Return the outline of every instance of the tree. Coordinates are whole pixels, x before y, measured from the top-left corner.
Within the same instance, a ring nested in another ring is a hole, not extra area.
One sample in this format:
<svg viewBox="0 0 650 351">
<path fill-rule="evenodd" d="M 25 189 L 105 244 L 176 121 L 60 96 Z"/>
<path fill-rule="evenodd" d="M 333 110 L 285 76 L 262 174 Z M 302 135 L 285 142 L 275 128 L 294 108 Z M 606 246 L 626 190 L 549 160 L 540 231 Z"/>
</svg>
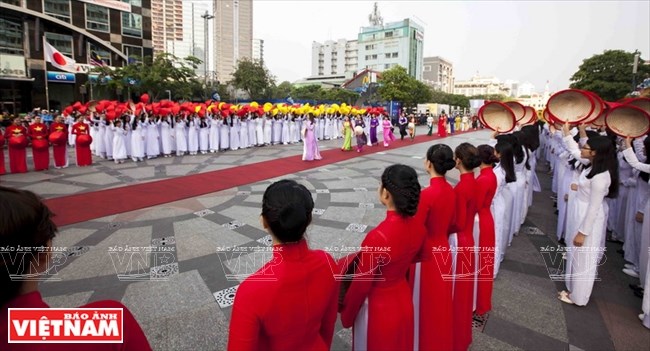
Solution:
<svg viewBox="0 0 650 351">
<path fill-rule="evenodd" d="M 236 88 L 243 90 L 248 93 L 250 100 L 262 100 L 271 97 L 275 83 L 275 77 L 257 60 L 252 60 L 245 58 L 238 61 L 236 70 L 233 74 L 233 78 L 231 82 Z"/>
<path fill-rule="evenodd" d="M 283 82 L 279 84 L 280 85 L 274 87 L 272 97 L 274 99 L 285 99 L 289 96 L 290 96 L 292 92 L 293 84 L 287 81 L 283 81 Z"/>
<path fill-rule="evenodd" d="M 129 64 L 125 66 L 112 68 L 108 67 L 97 67 L 92 71 L 98 73 L 98 81 L 104 81 L 108 89 L 127 91 L 137 94 L 148 93 L 155 99 L 168 97 L 167 90 L 172 94 L 172 99 L 192 99 L 197 91 L 201 91 L 201 83 L 194 72 L 202 60 L 191 56 L 182 59 L 168 53 L 161 53 L 154 58 L 147 56 L 142 61 Z"/>
<path fill-rule="evenodd" d="M 382 99 L 386 101 L 401 101 L 406 106 L 412 106 L 413 102 L 411 91 L 414 79 L 408 75 L 407 70 L 399 65 L 383 72 L 380 81 L 381 85 L 378 90 L 378 92 Z"/>
<path fill-rule="evenodd" d="M 632 85 L 633 76 L 632 71 L 635 53 L 632 53 L 621 50 L 605 50 L 603 54 L 595 55 L 583 61 L 578 70 L 570 79 L 571 83 L 570 88 L 588 90 L 597 94 L 606 101 L 615 101 L 624 97 L 633 90 Z M 643 81 L 646 78 L 650 77 L 650 66 L 642 64 L 644 60 L 639 60 L 637 78 L 637 82 Z"/>
<path fill-rule="evenodd" d="M 322 100 L 334 101 L 338 103 L 345 103 L 349 105 L 355 105 L 360 96 L 359 94 L 353 91 L 341 88 L 334 88 L 328 89 L 323 91 L 323 96 Z"/>
</svg>

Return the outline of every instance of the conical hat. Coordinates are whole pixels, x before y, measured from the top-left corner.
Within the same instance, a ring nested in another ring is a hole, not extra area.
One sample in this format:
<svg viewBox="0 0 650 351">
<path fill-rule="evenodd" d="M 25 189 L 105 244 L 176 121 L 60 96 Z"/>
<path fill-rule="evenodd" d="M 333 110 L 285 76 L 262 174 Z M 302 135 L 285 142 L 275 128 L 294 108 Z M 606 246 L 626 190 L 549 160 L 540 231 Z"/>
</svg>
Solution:
<svg viewBox="0 0 650 351">
<path fill-rule="evenodd" d="M 497 130 L 503 133 L 509 132 L 514 129 L 516 122 L 514 113 L 510 107 L 500 102 L 490 101 L 485 104 L 480 108 L 478 113 L 479 117 L 485 126 L 493 130 Z"/>
<path fill-rule="evenodd" d="M 587 93 L 592 97 L 594 104 L 594 109 L 591 114 L 591 115 L 582 121 L 580 122 L 583 123 L 588 124 L 595 120 L 599 118 L 606 108 L 606 106 L 603 100 L 596 94 L 590 91 L 584 91 Z"/>
<path fill-rule="evenodd" d="M 505 105 L 511 108 L 514 114 L 515 114 L 515 118 L 517 122 L 521 122 L 525 115 L 525 106 L 520 103 L 516 101 L 507 101 L 509 102 L 504 102 Z"/>
<path fill-rule="evenodd" d="M 529 125 L 535 123 L 537 119 L 537 114 L 535 110 L 532 106 L 525 106 L 524 109 L 525 113 L 524 117 L 520 120 L 517 121 L 523 126 L 524 125 Z"/>
<path fill-rule="evenodd" d="M 625 102 L 626 105 L 630 105 L 635 106 L 643 110 L 647 113 L 650 114 L 650 98 L 635 98 Z"/>
<path fill-rule="evenodd" d="M 592 113 L 595 107 L 595 104 L 590 94 L 584 91 L 575 89 L 568 89 L 556 93 L 548 99 L 547 106 L 549 112 L 556 120 L 562 123 L 569 123 L 576 124 L 589 117 Z"/>
<path fill-rule="evenodd" d="M 613 108 L 606 115 L 605 122 L 608 128 L 619 136 L 636 138 L 646 134 L 650 129 L 650 116 L 645 111 L 638 107 L 630 105 L 620 105 Z"/>
</svg>

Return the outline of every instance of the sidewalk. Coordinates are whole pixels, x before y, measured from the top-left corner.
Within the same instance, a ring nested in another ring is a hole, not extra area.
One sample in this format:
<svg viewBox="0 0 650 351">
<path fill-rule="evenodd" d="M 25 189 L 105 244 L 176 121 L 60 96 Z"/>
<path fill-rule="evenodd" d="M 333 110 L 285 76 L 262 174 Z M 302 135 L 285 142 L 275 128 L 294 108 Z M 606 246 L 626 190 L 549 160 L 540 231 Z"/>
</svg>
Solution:
<svg viewBox="0 0 650 351">
<path fill-rule="evenodd" d="M 253 247 L 270 245 L 270 238 L 264 231 L 259 221 L 262 193 L 276 178 L 166 204 L 62 227 L 53 245 L 67 248 L 59 262 L 57 277 L 41 284 L 42 294 L 52 307 L 74 306 L 102 299 L 118 299 L 130 307 L 156 350 L 222 350 L 226 348 L 230 313 L 239 280 L 226 275 L 255 271 L 266 261 L 251 254 L 233 258 L 217 251 L 221 247 Z M 608 247 L 607 259 L 589 305 L 583 308 L 562 304 L 555 295 L 563 286 L 550 280 L 540 249 L 554 244 L 555 217 L 549 194 L 550 180 L 543 170 L 539 175 L 544 191 L 535 195 L 526 223 L 509 248 L 494 287 L 493 310 L 483 330 L 475 329 L 472 350 L 510 350 L 523 349 L 546 350 L 646 350 L 650 344 L 650 334 L 637 319 L 641 303 L 626 285 L 633 281 L 621 272 L 622 260 L 615 252 L 619 245 Z M 307 233 L 310 246 L 318 249 L 359 245 L 366 233 L 384 218 L 385 210 L 377 199 L 378 178 L 386 166 L 397 162 L 413 166 L 418 172 L 421 184 L 428 184 L 428 178 L 423 170 L 424 153 L 431 143 L 422 143 L 399 148 L 391 148 L 372 154 L 361 154 L 357 158 L 280 177 L 294 179 L 309 187 L 315 198 L 314 220 Z M 184 158 L 160 158 L 136 165 L 129 163 L 118 165 L 106 161 L 94 166 L 2 177 L 3 184 L 29 189 L 50 197 L 78 192 L 95 190 L 230 167 L 275 158 L 301 154 L 301 145 L 257 148 Z M 116 259 L 114 249 L 128 247 L 158 247 L 158 254 L 132 257 L 130 266 Z M 453 147 L 467 141 L 476 145 L 487 142 L 490 132 L 481 131 L 437 140 Z M 350 350 L 351 331 L 337 325 L 332 350 Z M 340 140 L 321 143 L 322 148 L 340 147 Z M 458 171 L 449 173 L 450 182 L 458 182 Z"/>
</svg>

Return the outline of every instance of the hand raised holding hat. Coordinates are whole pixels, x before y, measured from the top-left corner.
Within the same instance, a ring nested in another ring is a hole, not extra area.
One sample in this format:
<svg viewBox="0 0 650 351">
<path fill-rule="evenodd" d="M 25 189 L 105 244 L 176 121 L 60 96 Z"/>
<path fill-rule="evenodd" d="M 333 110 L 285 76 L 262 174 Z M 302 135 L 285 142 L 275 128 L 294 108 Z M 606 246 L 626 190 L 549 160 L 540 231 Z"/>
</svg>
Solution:
<svg viewBox="0 0 650 351">
<path fill-rule="evenodd" d="M 586 129 L 587 125 L 583 123 L 580 123 L 578 126 L 578 127 L 580 138 L 587 138 L 587 136 Z"/>
<path fill-rule="evenodd" d="M 568 123 L 564 123 L 562 126 L 562 131 L 564 136 L 569 136 L 570 134 L 570 128 Z"/>
<path fill-rule="evenodd" d="M 580 232 L 578 232 L 573 241 L 574 246 L 578 247 L 582 247 L 583 246 L 586 235 Z"/>
<path fill-rule="evenodd" d="M 629 136 L 627 136 L 625 140 L 625 149 L 631 148 L 632 146 L 632 142 L 633 138 Z"/>
</svg>

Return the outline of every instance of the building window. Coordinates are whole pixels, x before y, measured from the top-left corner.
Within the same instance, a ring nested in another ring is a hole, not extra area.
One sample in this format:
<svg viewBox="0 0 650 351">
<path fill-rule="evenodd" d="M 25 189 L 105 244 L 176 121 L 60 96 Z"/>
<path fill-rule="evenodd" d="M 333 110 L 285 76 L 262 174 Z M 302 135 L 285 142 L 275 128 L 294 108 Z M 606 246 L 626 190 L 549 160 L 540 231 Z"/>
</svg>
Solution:
<svg viewBox="0 0 650 351">
<path fill-rule="evenodd" d="M 0 52 L 9 54 L 24 55 L 23 40 L 22 36 L 23 32 L 23 26 L 21 21 L 14 21 L 4 18 L 0 18 Z"/>
<path fill-rule="evenodd" d="M 23 7 L 22 6 L 21 0 L 1 0 L 0 2 L 9 4 L 12 5 L 19 6 Z"/>
<path fill-rule="evenodd" d="M 143 58 L 143 51 L 142 47 L 123 45 L 123 52 L 128 58 L 128 63 L 141 62 Z"/>
<path fill-rule="evenodd" d="M 58 34 L 54 33 L 47 33 L 46 31 L 45 36 L 47 42 L 54 47 L 63 54 L 71 58 L 74 56 L 73 47 L 73 37 L 69 35 Z"/>
<path fill-rule="evenodd" d="M 388 38 L 393 37 L 393 32 L 391 31 L 392 32 L 387 32 L 385 33 L 385 37 Z"/>
<path fill-rule="evenodd" d="M 109 21 L 109 10 L 108 8 L 91 4 L 86 4 L 86 29 L 104 32 L 110 32 Z"/>
<path fill-rule="evenodd" d="M 367 50 L 372 50 L 376 48 L 376 45 L 374 44 L 368 44 L 370 45 L 366 45 L 365 48 Z"/>
<path fill-rule="evenodd" d="M 44 0 L 43 2 L 44 8 L 43 12 L 46 14 L 66 22 L 70 22 L 70 0 Z"/>
<path fill-rule="evenodd" d="M 122 34 L 124 35 L 138 37 L 138 38 L 142 37 L 142 16 L 138 14 L 122 12 Z"/>
<path fill-rule="evenodd" d="M 94 55 L 95 59 L 99 59 L 105 64 L 103 65 L 111 66 L 111 52 L 108 51 L 99 46 L 97 46 L 89 42 L 88 46 L 89 64 L 91 64 L 91 59 Z"/>
<path fill-rule="evenodd" d="M 386 53 L 385 55 L 385 59 L 386 57 L 387 59 L 391 57 L 391 54 L 390 53 Z"/>
<path fill-rule="evenodd" d="M 377 59 L 377 54 L 373 54 L 372 56 L 371 54 L 371 59 Z"/>
<path fill-rule="evenodd" d="M 392 52 L 392 58 L 397 58 L 398 56 L 398 52 L 394 52 L 393 54 Z"/>
<path fill-rule="evenodd" d="M 428 72 L 431 71 L 431 66 L 429 65 L 425 65 L 424 68 L 424 72 Z"/>
<path fill-rule="evenodd" d="M 122 0 L 122 2 L 129 3 L 133 6 L 136 6 L 141 7 L 142 5 L 142 1 L 140 0 Z"/>
<path fill-rule="evenodd" d="M 391 66 L 391 64 L 385 64 L 384 67 L 384 69 L 389 69 Z"/>
</svg>

